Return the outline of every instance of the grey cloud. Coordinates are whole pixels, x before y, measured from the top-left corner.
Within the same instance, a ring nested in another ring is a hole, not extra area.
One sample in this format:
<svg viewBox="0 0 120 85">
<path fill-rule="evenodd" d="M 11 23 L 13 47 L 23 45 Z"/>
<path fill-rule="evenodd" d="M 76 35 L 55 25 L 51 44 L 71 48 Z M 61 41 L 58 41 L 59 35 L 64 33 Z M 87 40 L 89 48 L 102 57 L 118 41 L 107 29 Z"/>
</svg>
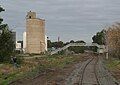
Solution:
<svg viewBox="0 0 120 85">
<path fill-rule="evenodd" d="M 27 12 L 31 10 L 37 12 L 38 17 L 43 18 L 46 20 L 46 32 L 49 37 L 53 40 L 57 40 L 57 37 L 60 36 L 63 41 L 67 41 L 72 39 L 76 40 L 79 39 L 79 40 L 83 39 L 88 42 L 91 41 L 91 37 L 98 31 L 102 30 L 104 26 L 107 26 L 113 23 L 113 22 L 120 21 L 120 10 L 119 12 L 120 4 L 120 0 L 1 0 L 0 3 L 6 10 L 6 12 L 2 13 L 3 19 L 4 17 L 4 22 L 8 23 L 12 29 L 13 28 L 15 27 L 16 30 L 18 35 L 17 34 L 18 39 L 22 39 L 22 32 L 25 31 L 25 17 Z"/>
</svg>

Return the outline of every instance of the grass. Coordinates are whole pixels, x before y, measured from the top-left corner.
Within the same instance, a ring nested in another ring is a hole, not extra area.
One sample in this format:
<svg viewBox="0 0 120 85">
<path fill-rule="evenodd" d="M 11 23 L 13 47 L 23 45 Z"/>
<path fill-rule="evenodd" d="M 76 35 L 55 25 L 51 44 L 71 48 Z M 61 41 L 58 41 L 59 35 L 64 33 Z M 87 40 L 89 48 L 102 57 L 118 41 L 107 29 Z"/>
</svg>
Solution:
<svg viewBox="0 0 120 85">
<path fill-rule="evenodd" d="M 120 60 L 109 60 L 107 63 L 107 67 L 111 69 L 118 68 L 120 68 Z"/>
<path fill-rule="evenodd" d="M 37 58 L 30 59 L 32 58 L 28 59 L 24 59 L 24 61 L 21 65 L 21 68 L 15 69 L 14 69 L 12 65 L 6 64 L 4 65 L 3 63 L 3 66 L 0 66 L 0 85 L 8 85 L 8 83 L 11 83 L 9 82 L 14 81 L 18 79 L 25 78 L 33 78 L 39 74 L 44 72 L 48 70 L 49 69 L 61 69 L 65 67 L 66 65 L 76 62 L 80 60 L 80 58 L 77 54 L 76 56 L 74 55 L 67 56 L 65 55 L 54 55 L 50 56 L 46 56 Z M 7 68 L 8 70 L 8 72 L 4 74 L 1 73 L 5 73 L 1 71 Z"/>
<path fill-rule="evenodd" d="M 107 61 L 106 64 L 106 65 L 108 69 L 112 74 L 113 77 L 118 81 L 120 81 L 120 60 L 118 59 L 111 59 Z"/>
<path fill-rule="evenodd" d="M 3 64 L 0 68 L 0 85 L 7 85 L 9 81 L 16 77 L 17 73 L 18 75 L 17 71 L 14 71 L 11 64 Z"/>
<path fill-rule="evenodd" d="M 27 77 L 32 77 L 36 76 L 41 73 L 49 69 L 54 69 L 58 68 L 59 69 L 63 68 L 68 64 L 70 64 L 78 60 L 78 57 L 75 58 L 74 56 L 61 56 L 56 55 L 52 56 L 48 56 L 50 57 L 46 56 L 48 57 L 36 58 L 35 61 L 39 63 L 37 66 L 28 73 L 29 76 Z"/>
<path fill-rule="evenodd" d="M 17 73 L 11 73 L 7 75 L 3 75 L 0 82 L 1 82 L 0 85 L 8 85 L 10 83 L 8 82 L 16 78 L 17 77 Z"/>
</svg>

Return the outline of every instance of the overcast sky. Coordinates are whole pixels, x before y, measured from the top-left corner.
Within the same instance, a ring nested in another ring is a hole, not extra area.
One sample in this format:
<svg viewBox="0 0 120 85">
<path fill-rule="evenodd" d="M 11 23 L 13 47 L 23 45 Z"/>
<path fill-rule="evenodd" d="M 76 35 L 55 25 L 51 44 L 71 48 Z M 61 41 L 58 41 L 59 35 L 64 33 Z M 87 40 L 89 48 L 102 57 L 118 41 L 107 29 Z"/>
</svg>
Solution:
<svg viewBox="0 0 120 85">
<path fill-rule="evenodd" d="M 57 40 L 58 35 L 62 41 L 79 40 L 83 40 L 87 42 L 91 42 L 92 41 L 91 37 L 97 32 L 102 30 L 104 28 L 102 27 L 108 26 L 115 22 L 119 22 L 120 20 L 120 0 L 0 0 L 0 5 L 6 9 L 6 11 L 2 13 L 2 17 L 4 18 L 4 22 L 9 24 L 9 25 L 11 29 L 15 29 L 17 33 L 17 38 L 18 40 L 22 40 L 22 34 L 25 30 L 25 17 L 27 12 L 31 10 L 37 12 L 37 17 L 42 18 L 44 18 L 46 21 L 46 34 L 50 39 L 54 41 Z"/>
</svg>

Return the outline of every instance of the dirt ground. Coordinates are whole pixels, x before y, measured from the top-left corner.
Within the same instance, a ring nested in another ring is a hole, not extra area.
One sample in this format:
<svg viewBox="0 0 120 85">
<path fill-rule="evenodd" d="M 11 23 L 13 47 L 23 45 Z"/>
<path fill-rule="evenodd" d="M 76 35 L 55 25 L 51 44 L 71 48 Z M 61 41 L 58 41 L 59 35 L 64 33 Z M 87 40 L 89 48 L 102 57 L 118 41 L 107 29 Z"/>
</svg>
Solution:
<svg viewBox="0 0 120 85">
<path fill-rule="evenodd" d="M 117 62 L 113 63 L 114 61 L 111 63 L 112 62 L 108 62 L 108 66 L 109 64 L 108 69 L 114 78 L 119 82 L 120 82 L 120 62 L 115 63 Z"/>
<path fill-rule="evenodd" d="M 35 77 L 30 79 L 25 79 L 27 78 L 19 80 L 10 84 L 11 85 L 64 85 L 65 80 L 70 73 L 75 69 L 75 66 L 78 62 L 82 62 L 88 59 L 90 57 L 86 55 L 82 56 L 84 55 L 82 55 L 79 61 L 75 62 L 71 64 L 66 65 L 64 68 L 58 69 L 59 68 L 49 69 L 47 70 L 41 74 L 39 74 L 39 75 Z"/>
<path fill-rule="evenodd" d="M 120 68 L 116 68 L 111 70 L 110 70 L 113 76 L 120 82 Z"/>
</svg>

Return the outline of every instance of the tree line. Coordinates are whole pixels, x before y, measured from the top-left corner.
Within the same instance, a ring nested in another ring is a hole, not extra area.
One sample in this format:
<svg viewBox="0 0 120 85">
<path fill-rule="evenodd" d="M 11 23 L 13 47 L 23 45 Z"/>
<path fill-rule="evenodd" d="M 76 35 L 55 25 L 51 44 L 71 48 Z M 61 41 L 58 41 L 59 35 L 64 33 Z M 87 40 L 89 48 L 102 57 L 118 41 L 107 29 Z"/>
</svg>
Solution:
<svg viewBox="0 0 120 85">
<path fill-rule="evenodd" d="M 48 48 L 50 48 L 54 47 L 55 49 L 63 47 L 66 45 L 70 44 L 71 43 L 87 43 L 85 41 L 81 40 L 76 41 L 72 40 L 68 42 L 63 43 L 65 42 L 61 41 L 52 42 L 51 40 L 47 40 L 47 42 L 48 46 L 47 44 Z"/>
<path fill-rule="evenodd" d="M 0 18 L 0 63 L 6 62 L 10 62 L 10 56 L 13 55 L 15 46 L 15 44 L 13 40 L 12 31 L 10 30 L 9 29 L 8 25 L 6 24 L 1 23 L 4 21 L 2 20 L 4 19 Z M 6 10 L 4 9 L 3 9 L 0 5 L 0 13 L 4 11 Z"/>
<path fill-rule="evenodd" d="M 65 42 L 65 43 L 62 41 L 56 42 L 58 41 L 54 42 L 50 41 L 52 40 L 48 40 L 47 44 L 48 42 L 48 51 L 51 51 L 52 48 L 56 49 L 61 48 L 71 43 L 86 43 L 86 42 L 82 40 L 78 40 L 76 41 L 72 40 L 68 42 Z M 95 46 L 85 46 L 87 47 L 83 46 L 70 46 L 72 47 L 68 47 L 68 51 L 72 52 L 73 53 L 78 53 L 76 54 L 80 53 L 84 53 L 86 51 L 84 50 L 89 50 L 95 52 L 97 52 L 97 47 Z M 64 53 L 64 51 L 61 52 Z"/>
<path fill-rule="evenodd" d="M 107 47 L 109 56 L 116 58 L 119 58 L 120 60 L 120 23 L 115 23 L 115 24 L 109 27 L 105 28 L 107 30 L 103 30 L 100 32 L 98 32 L 92 37 L 93 43 L 96 43 L 100 45 L 106 45 Z"/>
<path fill-rule="evenodd" d="M 107 42 L 106 42 L 108 46 L 108 51 L 110 56 L 112 56 L 116 58 L 119 58 L 120 60 L 120 23 L 117 23 L 109 27 L 108 28 L 108 29 L 106 33 L 107 35 L 106 34 L 107 38 Z"/>
</svg>

